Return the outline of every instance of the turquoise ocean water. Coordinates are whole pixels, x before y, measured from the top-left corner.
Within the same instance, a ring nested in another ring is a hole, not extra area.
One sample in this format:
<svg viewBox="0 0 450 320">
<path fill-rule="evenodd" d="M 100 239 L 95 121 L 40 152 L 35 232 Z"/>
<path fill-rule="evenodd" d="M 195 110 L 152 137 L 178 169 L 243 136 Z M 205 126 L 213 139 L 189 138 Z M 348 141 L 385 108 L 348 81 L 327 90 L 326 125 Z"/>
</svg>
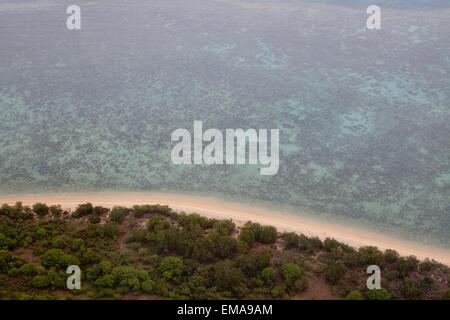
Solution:
<svg viewBox="0 0 450 320">
<path fill-rule="evenodd" d="M 78 1 L 82 11 L 82 31 L 68 31 L 65 26 L 66 8 L 73 2 L 52 0 L 0 2 L 0 193 L 69 191 L 132 190 L 186 192 L 254 201 L 264 200 L 369 225 L 385 232 L 399 232 L 404 236 L 450 247 L 450 1 L 378 1 L 382 9 L 382 30 L 366 30 L 366 7 L 373 1 L 279 0 L 260 1 L 238 0 L 180 0 Z M 192 130 L 193 120 L 202 120 L 205 128 L 280 128 L 280 172 L 274 176 L 260 176 L 257 166 L 175 166 L 170 162 L 171 132 L 179 127 Z"/>
</svg>

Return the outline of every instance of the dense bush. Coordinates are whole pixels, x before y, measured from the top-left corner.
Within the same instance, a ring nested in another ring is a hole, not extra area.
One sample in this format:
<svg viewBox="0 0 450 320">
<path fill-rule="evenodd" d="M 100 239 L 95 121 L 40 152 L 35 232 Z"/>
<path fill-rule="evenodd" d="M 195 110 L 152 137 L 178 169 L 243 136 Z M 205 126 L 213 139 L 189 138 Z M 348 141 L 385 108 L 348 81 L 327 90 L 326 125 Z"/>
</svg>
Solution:
<svg viewBox="0 0 450 320">
<path fill-rule="evenodd" d="M 292 283 L 299 279 L 302 275 L 302 271 L 300 267 L 296 264 L 292 263 L 285 263 L 282 267 L 282 274 L 288 283 Z"/>
<path fill-rule="evenodd" d="M 285 244 L 285 248 L 289 249 L 290 248 L 298 248 L 300 244 L 300 236 L 295 233 L 291 232 L 289 233 L 285 233 L 283 236 L 283 240 Z"/>
<path fill-rule="evenodd" d="M 345 268 L 343 264 L 338 261 L 339 262 L 334 262 L 328 265 L 325 270 L 325 278 L 328 283 L 332 284 L 336 284 L 340 280 L 341 280 L 345 273 Z"/>
<path fill-rule="evenodd" d="M 63 212 L 63 210 L 60 205 L 54 205 L 50 206 L 49 210 L 52 216 L 55 217 L 61 217 L 61 216 Z"/>
<path fill-rule="evenodd" d="M 446 280 L 450 275 L 449 269 L 428 259 L 420 263 L 415 257 L 401 257 L 393 250 L 380 251 L 373 247 L 364 247 L 356 250 L 333 239 L 322 240 L 292 233 L 278 234 L 275 228 L 248 222 L 239 231 L 232 221 L 211 219 L 195 214 L 178 214 L 166 206 L 150 205 L 134 206 L 132 210 L 120 207 L 113 208 L 107 221 L 105 215 L 109 210 L 102 207 L 94 207 L 89 203 L 78 206 L 72 216 L 85 219 L 69 219 L 60 206 L 35 205 L 30 208 L 19 203 L 13 206 L 3 205 L 0 209 L 0 298 L 79 298 L 75 292 L 63 291 L 67 277 L 65 268 L 72 264 L 81 266 L 84 292 L 83 297 L 117 299 L 130 292 L 137 296 L 144 293 L 171 299 L 278 299 L 296 297 L 307 288 L 309 282 L 326 280 L 332 295 L 350 300 L 371 299 L 414 299 L 434 297 L 448 298 Z M 368 264 L 383 265 L 383 290 L 363 290 L 367 276 L 365 269 Z M 126 217 L 126 226 L 120 226 Z M 35 214 L 42 218 L 34 219 Z"/>
<path fill-rule="evenodd" d="M 80 218 L 89 215 L 91 215 L 94 211 L 93 205 L 91 203 L 87 203 L 85 204 L 80 204 L 75 211 L 73 215 L 75 217 Z"/>
<path fill-rule="evenodd" d="M 103 235 L 106 237 L 110 238 L 114 238 L 118 236 L 119 232 L 119 224 L 116 222 L 112 221 L 108 221 L 103 227 Z"/>
<path fill-rule="evenodd" d="M 270 284 L 272 284 L 275 280 L 277 276 L 277 273 L 275 269 L 271 267 L 267 267 L 261 271 L 261 278 L 266 282 Z"/>
<path fill-rule="evenodd" d="M 134 206 L 133 207 L 133 213 L 136 218 L 139 218 L 146 214 L 154 214 L 169 215 L 172 211 L 168 206 L 156 205 L 136 205 Z"/>
<path fill-rule="evenodd" d="M 412 256 L 404 258 L 404 257 L 398 259 L 397 263 L 396 264 L 396 270 L 401 278 L 404 278 L 409 275 L 409 273 L 416 269 L 417 269 L 419 261 L 414 257 Z"/>
<path fill-rule="evenodd" d="M 347 300 L 363 300 L 364 298 L 362 294 L 357 290 L 354 290 L 347 294 L 345 298 Z"/>
<path fill-rule="evenodd" d="M 110 215 L 110 221 L 116 222 L 117 223 L 121 225 L 129 211 L 127 208 L 123 207 L 116 207 L 118 206 L 112 208 Z"/>
<path fill-rule="evenodd" d="M 178 257 L 169 256 L 164 258 L 163 258 L 158 268 L 159 271 L 165 279 L 169 280 L 176 277 L 180 276 L 182 274 L 184 266 L 183 261 L 182 259 Z"/>
<path fill-rule="evenodd" d="M 378 289 L 368 290 L 367 296 L 369 300 L 389 300 L 393 297 L 392 296 L 386 289 L 380 288 L 382 289 Z"/>
<path fill-rule="evenodd" d="M 37 203 L 33 205 L 33 209 L 34 213 L 40 217 L 41 219 L 49 213 L 49 207 L 45 204 L 41 203 Z"/>
<path fill-rule="evenodd" d="M 0 273 L 7 273 L 12 269 L 18 268 L 19 267 L 23 264 L 20 258 L 16 257 L 6 250 L 0 250 Z"/>
<path fill-rule="evenodd" d="M 278 234 L 276 228 L 271 226 L 263 226 L 258 223 L 247 222 L 241 231 L 241 238 L 240 239 L 244 241 L 250 245 L 252 244 L 252 240 L 265 244 L 269 244 L 273 243 L 277 240 Z"/>
<path fill-rule="evenodd" d="M 42 257 L 42 265 L 46 267 L 47 268 L 67 268 L 67 266 L 72 265 L 79 265 L 79 263 L 78 259 L 64 252 L 63 250 L 59 249 L 49 249 Z"/>
</svg>

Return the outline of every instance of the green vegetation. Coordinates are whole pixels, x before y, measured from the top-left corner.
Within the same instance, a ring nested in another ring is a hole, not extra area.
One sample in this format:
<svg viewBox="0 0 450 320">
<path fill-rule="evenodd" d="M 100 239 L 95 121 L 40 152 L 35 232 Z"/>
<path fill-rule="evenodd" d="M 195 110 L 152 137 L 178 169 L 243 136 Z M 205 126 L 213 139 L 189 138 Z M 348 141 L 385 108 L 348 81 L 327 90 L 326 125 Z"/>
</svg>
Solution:
<svg viewBox="0 0 450 320">
<path fill-rule="evenodd" d="M 401 257 L 393 250 L 381 251 L 374 247 L 364 247 L 357 250 L 333 239 L 322 240 L 292 233 L 281 234 L 273 227 L 250 222 L 238 227 L 232 221 L 209 219 L 196 214 L 176 213 L 166 206 L 153 205 L 135 206 L 131 208 L 115 207 L 111 210 L 88 203 L 80 205 L 72 212 L 65 211 L 60 207 L 37 203 L 30 208 L 19 203 L 13 206 L 3 205 L 0 209 L 0 299 L 116 299 L 137 297 L 179 299 L 292 299 L 310 297 L 318 299 L 330 297 L 349 300 L 424 299 L 449 299 L 449 268 L 428 259 L 421 262 L 414 257 Z M 369 291 L 366 287 L 366 267 L 376 263 L 382 270 L 382 289 Z M 82 271 L 82 290 L 66 290 L 66 268 L 70 265 L 79 265 Z M 321 290 L 309 290 L 320 283 Z"/>
<path fill-rule="evenodd" d="M 354 290 L 347 294 L 348 295 L 344 298 L 347 300 L 363 300 L 364 297 L 363 296 L 358 290 Z"/>
<path fill-rule="evenodd" d="M 115 223 L 122 224 L 127 214 L 129 213 L 127 208 L 121 207 L 114 207 L 111 211 L 110 217 L 110 221 L 117 222 Z"/>
</svg>

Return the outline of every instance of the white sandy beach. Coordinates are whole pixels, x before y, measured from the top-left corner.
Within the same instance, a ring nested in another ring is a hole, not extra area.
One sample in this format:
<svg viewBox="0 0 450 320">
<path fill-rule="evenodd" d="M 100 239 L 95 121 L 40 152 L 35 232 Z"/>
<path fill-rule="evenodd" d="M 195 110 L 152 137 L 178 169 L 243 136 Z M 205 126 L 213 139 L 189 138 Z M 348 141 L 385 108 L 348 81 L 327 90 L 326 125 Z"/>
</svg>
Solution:
<svg viewBox="0 0 450 320">
<path fill-rule="evenodd" d="M 93 193 L 70 193 L 34 194 L 0 195 L 0 203 L 13 204 L 17 201 L 22 201 L 24 205 L 31 205 L 37 202 L 43 202 L 49 205 L 60 204 L 65 208 L 74 208 L 79 204 L 88 202 L 106 207 L 119 206 L 131 206 L 137 204 L 158 204 L 167 205 L 175 210 L 190 213 L 195 212 L 211 218 L 226 219 L 231 219 L 237 223 L 251 221 L 274 226 L 280 231 L 291 231 L 304 234 L 308 236 L 317 236 L 322 239 L 329 237 L 343 242 L 356 248 L 368 245 L 375 246 L 382 250 L 389 249 L 397 250 L 401 255 L 414 255 L 421 259 L 430 258 L 450 266 L 450 250 L 435 247 L 376 233 L 362 228 L 340 223 L 329 222 L 301 214 L 296 215 L 291 213 L 227 201 L 214 198 L 167 193 L 123 192 L 95 192 Z"/>
</svg>

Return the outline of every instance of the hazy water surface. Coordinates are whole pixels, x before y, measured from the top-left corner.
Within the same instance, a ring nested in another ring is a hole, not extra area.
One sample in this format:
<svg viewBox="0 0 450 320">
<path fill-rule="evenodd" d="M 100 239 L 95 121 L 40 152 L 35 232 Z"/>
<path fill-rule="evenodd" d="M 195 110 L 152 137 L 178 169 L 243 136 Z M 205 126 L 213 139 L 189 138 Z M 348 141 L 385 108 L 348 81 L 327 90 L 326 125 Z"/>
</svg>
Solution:
<svg viewBox="0 0 450 320">
<path fill-rule="evenodd" d="M 48 191 L 109 190 L 165 190 L 223 195 L 243 199 L 266 200 L 349 218 L 386 230 L 400 230 L 408 236 L 450 244 L 450 42 L 450 1 L 382 1 L 382 30 L 372 31 L 365 28 L 367 1 L 283 0 L 258 1 L 240 0 L 183 0 L 77 1 L 82 10 L 82 31 L 67 31 L 65 9 L 73 2 L 56 0 L 0 2 L 0 193 Z M 202 120 L 206 128 L 280 128 L 281 149 L 279 173 L 275 176 L 260 176 L 256 166 L 173 166 L 170 160 L 170 133 L 177 128 L 192 128 L 194 120 Z"/>
</svg>

